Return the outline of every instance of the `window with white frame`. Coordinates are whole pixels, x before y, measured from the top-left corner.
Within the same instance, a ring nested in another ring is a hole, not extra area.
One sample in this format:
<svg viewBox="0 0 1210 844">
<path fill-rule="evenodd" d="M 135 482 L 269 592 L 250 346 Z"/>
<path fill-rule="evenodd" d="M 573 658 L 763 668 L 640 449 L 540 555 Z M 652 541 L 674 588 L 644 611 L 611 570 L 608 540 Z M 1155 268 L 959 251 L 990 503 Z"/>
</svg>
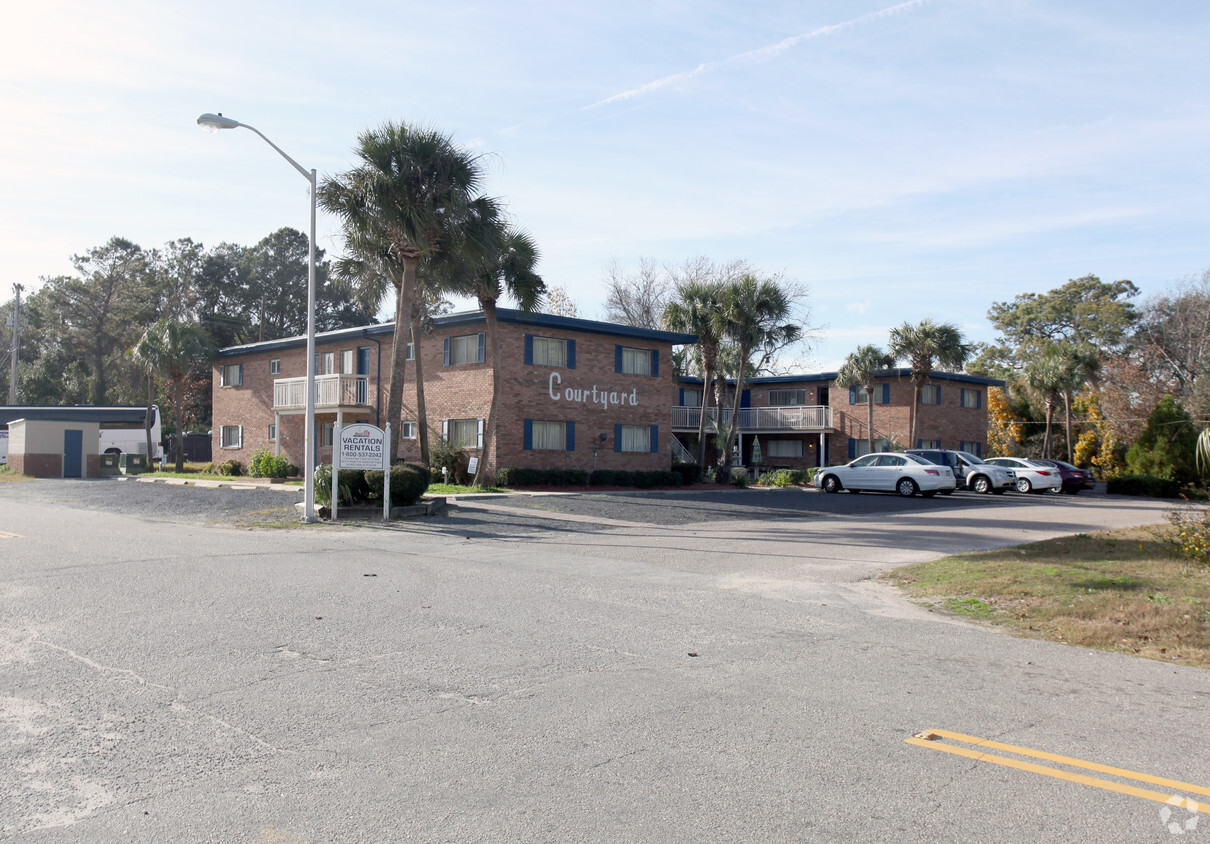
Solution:
<svg viewBox="0 0 1210 844">
<path fill-rule="evenodd" d="M 852 393 L 853 397 L 852 404 L 864 404 L 868 402 L 868 393 L 866 387 L 863 385 L 854 385 Z"/>
<path fill-rule="evenodd" d="M 242 426 L 221 426 L 221 448 L 242 448 Z"/>
<path fill-rule="evenodd" d="M 962 388 L 961 393 L 961 406 L 965 408 L 979 409 L 982 405 L 982 398 L 980 390 Z"/>
<path fill-rule="evenodd" d="M 920 404 L 940 405 L 940 387 L 937 385 L 926 384 L 921 387 L 920 394 Z"/>
<path fill-rule="evenodd" d="M 478 444 L 478 437 L 479 419 L 452 419 L 447 421 L 447 441 L 450 446 L 457 448 L 476 448 Z"/>
<path fill-rule="evenodd" d="M 969 441 L 962 441 L 960 445 L 960 450 L 967 452 L 980 458 L 982 457 L 983 449 L 983 445 L 981 442 Z"/>
<path fill-rule="evenodd" d="M 404 439 L 416 439 L 418 435 L 417 421 L 403 421 L 401 424 L 401 437 Z"/>
<path fill-rule="evenodd" d="M 479 334 L 469 334 L 449 338 L 449 365 L 479 363 Z"/>
<path fill-rule="evenodd" d="M 277 437 L 277 428 L 275 424 L 270 424 L 268 427 L 268 441 L 276 441 Z"/>
<path fill-rule="evenodd" d="M 550 338 L 536 336 L 532 337 L 533 348 L 533 365 L 563 367 L 567 366 L 567 341 L 563 339 Z"/>
<path fill-rule="evenodd" d="M 228 364 L 220 367 L 220 387 L 231 387 L 242 386 L 243 380 L 243 368 L 242 364 Z"/>
<path fill-rule="evenodd" d="M 919 439 L 917 447 L 923 449 L 940 449 L 942 448 L 940 439 Z"/>
<path fill-rule="evenodd" d="M 340 372 L 343 374 L 355 374 L 355 354 L 354 350 L 350 349 L 341 351 L 341 363 Z"/>
<path fill-rule="evenodd" d="M 622 363 L 621 372 L 625 374 L 632 374 L 651 375 L 651 350 L 622 347 Z"/>
<path fill-rule="evenodd" d="M 647 426 L 621 425 L 621 452 L 651 452 L 651 428 Z"/>
<path fill-rule="evenodd" d="M 702 407 L 702 401 L 703 391 L 699 389 L 691 389 L 687 388 L 682 390 L 682 406 L 689 407 Z"/>
<path fill-rule="evenodd" d="M 766 452 L 768 457 L 773 458 L 795 458 L 804 456 L 804 442 L 800 439 L 770 439 L 766 444 Z"/>
<path fill-rule="evenodd" d="M 796 389 L 778 389 L 769 391 L 769 406 L 802 406 L 806 404 L 806 392 L 805 388 L 798 388 Z"/>
<path fill-rule="evenodd" d="M 406 357 L 405 359 L 409 361 L 414 360 L 414 342 L 408 342 L 406 346 Z"/>
<path fill-rule="evenodd" d="M 334 429 L 334 422 L 328 422 L 319 424 L 319 447 L 329 447 L 333 445 Z"/>
<path fill-rule="evenodd" d="M 270 359 L 270 374 L 277 375 L 275 374 L 280 374 L 280 359 Z"/>
<path fill-rule="evenodd" d="M 532 432 L 532 450 L 567 450 L 567 426 L 565 422 L 539 421 L 535 420 L 530 423 Z"/>
</svg>

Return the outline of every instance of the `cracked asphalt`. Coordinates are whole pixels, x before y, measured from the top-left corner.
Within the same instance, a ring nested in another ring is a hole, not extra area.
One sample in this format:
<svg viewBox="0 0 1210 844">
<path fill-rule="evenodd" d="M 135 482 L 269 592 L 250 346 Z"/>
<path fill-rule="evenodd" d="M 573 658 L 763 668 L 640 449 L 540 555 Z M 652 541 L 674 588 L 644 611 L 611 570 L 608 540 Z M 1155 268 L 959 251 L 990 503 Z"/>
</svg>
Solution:
<svg viewBox="0 0 1210 844">
<path fill-rule="evenodd" d="M 44 482 L 0 485 L 0 839 L 27 842 L 752 841 L 1170 841 L 1160 802 L 906 744 L 922 729 L 945 729 L 1210 788 L 1210 760 L 1205 743 L 1210 686 L 1203 670 L 1009 637 L 907 604 L 873 577 L 893 565 L 956 551 L 1162 519 L 1163 503 L 1100 496 L 901 499 L 890 496 L 829 496 L 803 490 L 655 494 L 514 496 L 456 501 L 445 515 L 382 527 L 367 523 L 262 529 L 288 520 L 293 496 L 274 490 L 216 490 L 122 482 Z"/>
</svg>

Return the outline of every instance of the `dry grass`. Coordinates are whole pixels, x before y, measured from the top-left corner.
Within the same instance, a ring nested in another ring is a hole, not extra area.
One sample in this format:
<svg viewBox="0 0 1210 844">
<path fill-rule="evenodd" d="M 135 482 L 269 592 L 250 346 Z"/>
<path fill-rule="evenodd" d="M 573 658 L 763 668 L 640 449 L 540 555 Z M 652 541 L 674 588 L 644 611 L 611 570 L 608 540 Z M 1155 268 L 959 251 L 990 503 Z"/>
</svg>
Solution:
<svg viewBox="0 0 1210 844">
<path fill-rule="evenodd" d="M 31 477 L 12 471 L 6 463 L 0 466 L 0 483 L 10 483 L 33 480 Z"/>
<path fill-rule="evenodd" d="M 983 621 L 1016 634 L 1210 668 L 1210 567 L 1198 565 L 1176 555 L 1168 538 L 1168 526 L 1084 534 L 988 552 L 958 555 L 931 562 L 900 567 L 884 575 L 910 595 L 940 608 Z"/>
</svg>

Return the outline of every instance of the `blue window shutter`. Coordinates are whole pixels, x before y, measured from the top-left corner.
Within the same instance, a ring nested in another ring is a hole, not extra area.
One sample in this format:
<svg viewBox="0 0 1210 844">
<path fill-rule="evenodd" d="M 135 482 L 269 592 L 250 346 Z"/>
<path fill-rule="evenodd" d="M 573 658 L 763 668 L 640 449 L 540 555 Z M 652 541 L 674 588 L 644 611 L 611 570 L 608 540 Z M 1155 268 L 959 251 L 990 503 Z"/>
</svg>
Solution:
<svg viewBox="0 0 1210 844">
<path fill-rule="evenodd" d="M 620 345 L 615 345 L 615 373 L 621 373 L 623 368 L 623 347 Z"/>
<path fill-rule="evenodd" d="M 566 451 L 575 451 L 575 423 L 572 419 L 566 422 Z"/>
<path fill-rule="evenodd" d="M 685 396 L 685 392 L 684 388 L 679 388 L 679 397 L 678 406 L 685 406 L 684 398 Z"/>
<path fill-rule="evenodd" d="M 982 391 L 976 391 L 976 408 L 980 410 L 983 406 L 982 398 L 983 394 Z"/>
<path fill-rule="evenodd" d="M 856 386 L 849 386 L 849 404 L 854 405 L 857 403 L 856 398 Z"/>
<path fill-rule="evenodd" d="M 751 401 L 750 390 L 746 389 L 741 392 L 741 408 L 749 408 L 751 405 Z"/>
<path fill-rule="evenodd" d="M 884 383 L 882 386 L 882 404 L 889 404 L 890 400 L 890 396 L 889 383 Z"/>
<path fill-rule="evenodd" d="M 450 338 L 446 336 L 443 340 L 443 366 L 450 366 Z"/>
<path fill-rule="evenodd" d="M 357 375 L 362 376 L 368 376 L 370 348 L 367 346 L 360 346 L 357 350 Z"/>
<path fill-rule="evenodd" d="M 525 419 L 523 422 L 523 450 L 532 450 L 532 419 Z"/>
<path fill-rule="evenodd" d="M 570 369 L 576 369 L 576 339 L 569 339 L 567 342 L 567 367 Z"/>
<path fill-rule="evenodd" d="M 941 389 L 940 385 L 936 385 L 936 404 L 941 406 Z"/>
<path fill-rule="evenodd" d="M 241 362 L 238 366 L 238 386 L 242 386 L 244 382 L 244 366 Z"/>
<path fill-rule="evenodd" d="M 534 361 L 533 350 L 533 335 L 529 334 L 524 334 L 524 363 L 527 365 L 533 365 Z"/>
<path fill-rule="evenodd" d="M 481 331 L 478 335 L 478 363 L 485 363 L 486 357 L 485 351 L 486 351 L 485 333 Z"/>
<path fill-rule="evenodd" d="M 651 453 L 658 453 L 659 449 L 658 440 L 658 425 L 650 425 L 651 447 Z"/>
<path fill-rule="evenodd" d="M 984 444 L 980 443 L 976 443 L 976 456 L 982 458 L 983 449 L 982 446 Z"/>
<path fill-rule="evenodd" d="M 919 437 L 916 444 L 916 448 L 923 448 L 923 439 Z"/>
<path fill-rule="evenodd" d="M 659 372 L 659 349 L 655 349 L 651 351 L 651 375 L 658 378 Z"/>
<path fill-rule="evenodd" d="M 850 437 L 848 441 L 848 453 L 849 459 L 854 459 L 856 456 L 856 442 L 854 438 Z"/>
<path fill-rule="evenodd" d="M 615 424 L 614 429 L 614 452 L 621 452 L 622 448 L 622 424 Z"/>
</svg>

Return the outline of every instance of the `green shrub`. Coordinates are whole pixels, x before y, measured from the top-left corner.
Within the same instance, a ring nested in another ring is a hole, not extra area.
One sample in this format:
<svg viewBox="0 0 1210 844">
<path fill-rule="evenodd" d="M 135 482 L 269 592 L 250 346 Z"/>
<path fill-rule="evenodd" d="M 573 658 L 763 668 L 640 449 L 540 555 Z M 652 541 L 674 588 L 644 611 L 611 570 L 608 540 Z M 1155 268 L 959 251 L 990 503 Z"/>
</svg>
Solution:
<svg viewBox="0 0 1210 844">
<path fill-rule="evenodd" d="M 1173 479 L 1181 484 L 1196 480 L 1195 452 L 1198 435 L 1191 416 L 1172 396 L 1166 396 L 1159 402 L 1150 415 L 1146 426 L 1138 440 L 1126 453 L 1127 468 L 1135 475 L 1148 475 Z"/>
<path fill-rule="evenodd" d="M 1165 515 L 1174 528 L 1171 541 L 1177 552 L 1188 559 L 1206 565 L 1210 565 L 1210 508 L 1193 506 L 1178 510 L 1168 511 Z"/>
<path fill-rule="evenodd" d="M 431 436 L 429 449 L 430 477 L 434 474 L 443 478 L 442 468 L 448 470 L 449 483 L 464 484 L 469 483 L 471 479 L 468 474 L 469 454 L 460 447 L 454 446 L 443 440 L 438 436 Z"/>
<path fill-rule="evenodd" d="M 1110 494 L 1128 495 L 1161 498 L 1176 498 L 1180 496 L 1181 484 L 1172 478 L 1141 474 L 1132 474 L 1114 477 L 1107 480 L 1106 491 Z"/>
<path fill-rule="evenodd" d="M 805 484 L 807 477 L 806 470 L 788 469 L 779 469 L 761 476 L 758 484 L 762 486 L 771 486 L 781 488 Z"/>
<path fill-rule="evenodd" d="M 282 478 L 289 477 L 292 466 L 284 455 L 275 455 L 266 447 L 254 452 L 249 462 L 248 473 L 252 477 Z"/>
<path fill-rule="evenodd" d="M 672 465 L 672 471 L 680 476 L 682 484 L 687 485 L 700 482 L 702 478 L 702 467 L 695 463 L 683 462 L 674 462 Z"/>
<path fill-rule="evenodd" d="M 819 470 L 819 467 L 812 467 L 804 471 L 806 474 L 806 481 L 813 483 L 817 474 Z"/>
<path fill-rule="evenodd" d="M 731 467 L 729 478 L 729 483 L 737 487 L 746 488 L 749 484 L 749 477 L 746 469 L 743 467 Z"/>
<path fill-rule="evenodd" d="M 497 471 L 495 481 L 497 485 L 510 487 L 529 486 L 586 486 L 589 480 L 588 473 L 581 469 L 503 468 Z"/>
<path fill-rule="evenodd" d="M 428 488 L 429 484 L 425 474 L 414 464 L 395 464 L 391 469 L 391 506 L 408 506 L 416 503 Z M 365 470 L 362 476 L 367 490 L 367 496 L 381 503 L 384 490 L 384 472 L 380 470 Z"/>
<path fill-rule="evenodd" d="M 231 459 L 217 465 L 216 468 L 217 473 L 224 476 L 241 476 L 245 470 L 242 463 L 235 459 Z"/>
</svg>

